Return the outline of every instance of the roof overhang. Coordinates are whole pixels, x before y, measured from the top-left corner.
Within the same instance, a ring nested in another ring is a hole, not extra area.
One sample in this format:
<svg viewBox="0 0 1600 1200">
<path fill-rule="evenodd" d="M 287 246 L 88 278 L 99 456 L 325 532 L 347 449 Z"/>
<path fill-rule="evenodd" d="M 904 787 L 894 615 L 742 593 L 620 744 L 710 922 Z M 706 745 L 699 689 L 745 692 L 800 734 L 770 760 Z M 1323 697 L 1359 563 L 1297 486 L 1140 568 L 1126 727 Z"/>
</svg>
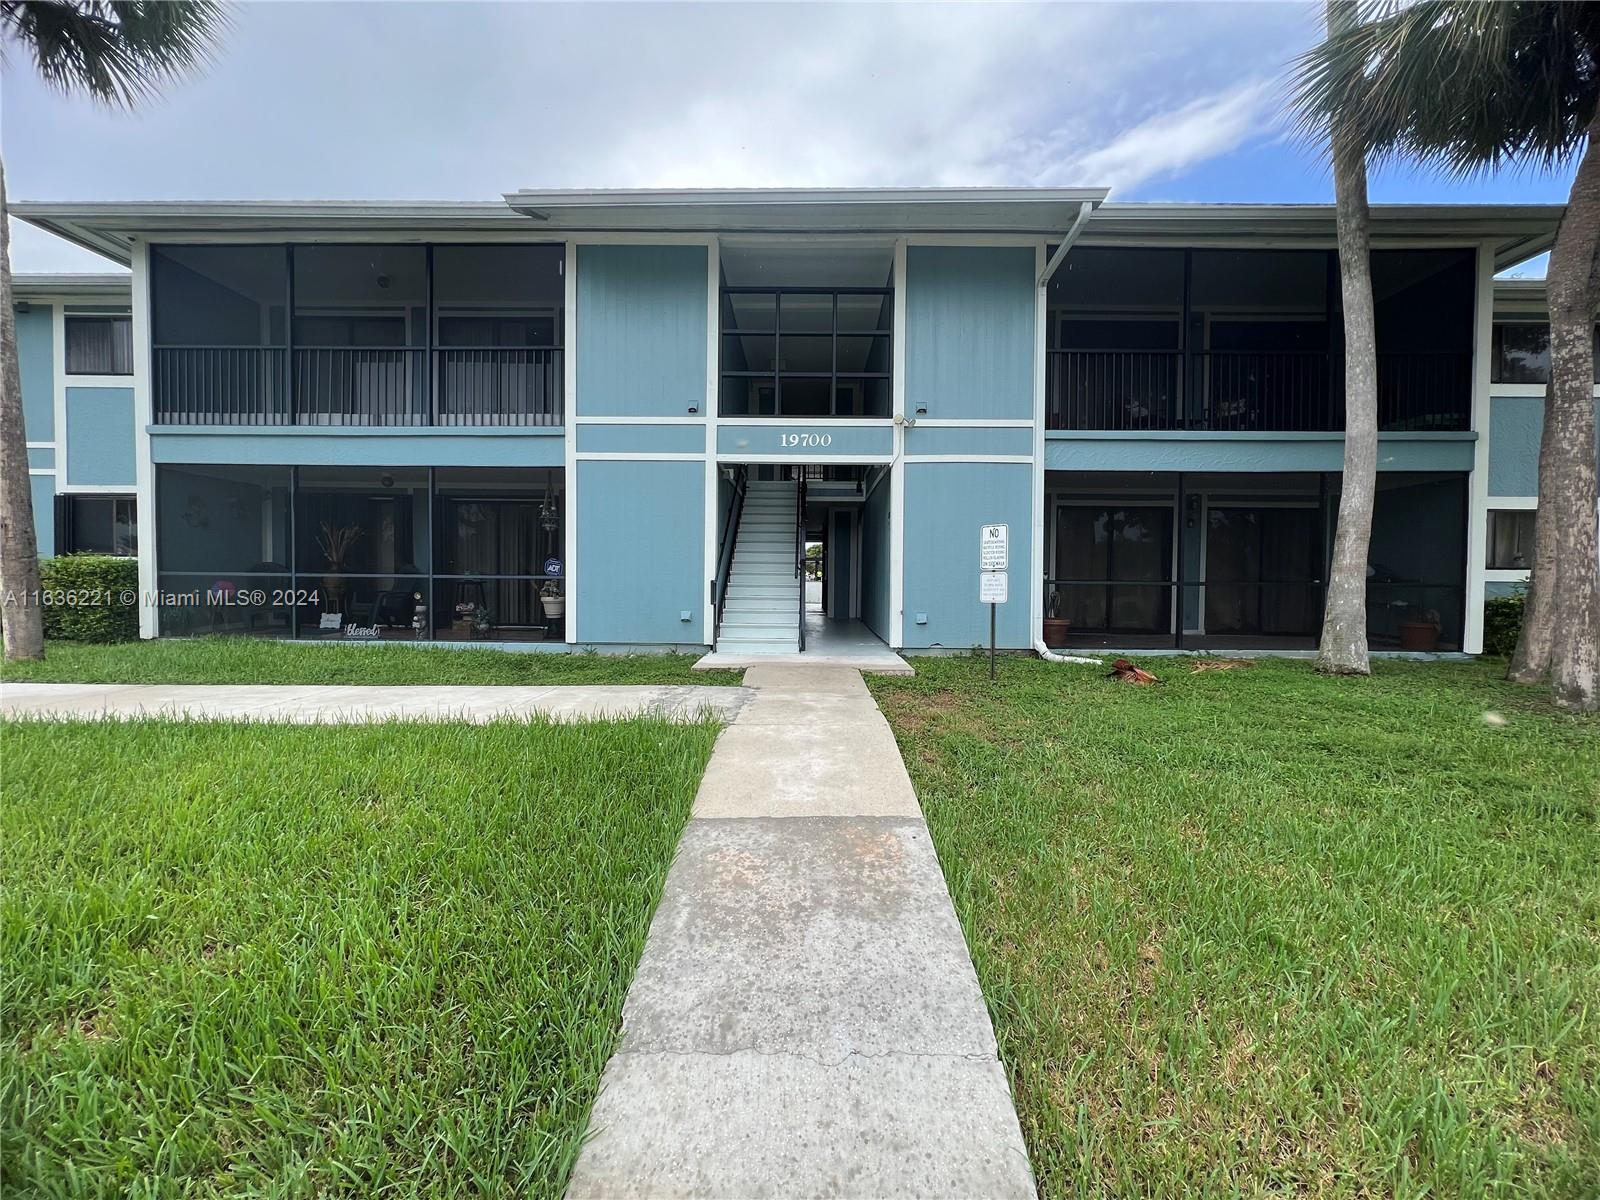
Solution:
<svg viewBox="0 0 1600 1200">
<path fill-rule="evenodd" d="M 850 233 L 972 233 L 1037 235 L 1059 233 L 1069 227 L 1085 203 L 1098 207 L 1108 194 L 1104 188 L 850 188 L 846 189 L 681 189 L 517 191 L 504 196 L 509 207 L 547 228 L 566 230 L 665 232 Z"/>
<path fill-rule="evenodd" d="M 912 188 L 906 189 L 521 190 L 498 202 L 425 203 L 352 201 L 156 202 L 51 203 L 18 201 L 9 206 L 16 217 L 126 265 L 134 240 L 175 241 L 190 237 L 223 240 L 231 236 L 322 238 L 349 236 L 421 241 L 429 236 L 544 232 L 557 236 L 577 232 L 776 234 L 920 234 L 1062 236 L 1087 202 L 1093 209 L 1081 241 L 1153 244 L 1238 243 L 1240 247 L 1334 241 L 1334 206 L 1105 203 L 1101 188 Z M 1382 205 L 1371 208 L 1375 240 L 1495 244 L 1495 270 L 1502 270 L 1550 248 L 1564 205 Z"/>
<path fill-rule="evenodd" d="M 1084 235 L 1085 243 L 1106 240 L 1179 245 L 1199 240 L 1261 245 L 1270 242 L 1325 241 L 1331 245 L 1336 236 L 1336 213 L 1333 205 L 1300 205 L 1108 203 L 1098 207 Z M 1565 205 L 1399 205 L 1371 206 L 1371 237 L 1382 241 L 1494 242 L 1496 272 L 1550 249 Z"/>
<path fill-rule="evenodd" d="M 12 276 L 13 299 L 18 302 L 39 301 L 47 299 L 66 299 L 71 301 L 128 303 L 131 299 L 131 274 L 124 272 L 114 273 L 19 273 Z"/>
</svg>

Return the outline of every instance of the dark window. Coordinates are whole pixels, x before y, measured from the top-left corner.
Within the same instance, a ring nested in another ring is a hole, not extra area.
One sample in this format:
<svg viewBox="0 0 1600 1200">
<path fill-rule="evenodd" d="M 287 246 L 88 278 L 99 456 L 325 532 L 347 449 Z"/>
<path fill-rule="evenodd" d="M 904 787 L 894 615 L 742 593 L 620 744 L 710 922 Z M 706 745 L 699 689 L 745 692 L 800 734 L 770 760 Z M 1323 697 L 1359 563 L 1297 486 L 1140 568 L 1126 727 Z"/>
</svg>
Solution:
<svg viewBox="0 0 1600 1200">
<path fill-rule="evenodd" d="M 55 554 L 90 553 L 132 557 L 137 551 L 136 499 L 131 495 L 66 493 L 55 496 Z"/>
<path fill-rule="evenodd" d="M 1521 510 L 1491 510 L 1488 515 L 1488 570 L 1530 570 L 1533 562 L 1536 515 L 1535 509 Z"/>
<path fill-rule="evenodd" d="M 75 316 L 69 315 L 64 318 L 65 370 L 69 375 L 131 375 L 133 370 L 131 316 Z"/>
<path fill-rule="evenodd" d="M 1548 323 L 1535 322 L 1503 322 L 1495 324 L 1493 332 L 1492 367 L 1492 382 L 1514 384 L 1543 384 L 1549 382 L 1550 364 L 1550 336 Z M 1600 384 L 1600 327 L 1595 328 L 1595 382 Z"/>
<path fill-rule="evenodd" d="M 827 289 L 823 288 L 781 289 L 728 288 L 721 296 L 721 415 L 889 417 L 891 406 L 891 368 L 892 288 Z"/>
</svg>

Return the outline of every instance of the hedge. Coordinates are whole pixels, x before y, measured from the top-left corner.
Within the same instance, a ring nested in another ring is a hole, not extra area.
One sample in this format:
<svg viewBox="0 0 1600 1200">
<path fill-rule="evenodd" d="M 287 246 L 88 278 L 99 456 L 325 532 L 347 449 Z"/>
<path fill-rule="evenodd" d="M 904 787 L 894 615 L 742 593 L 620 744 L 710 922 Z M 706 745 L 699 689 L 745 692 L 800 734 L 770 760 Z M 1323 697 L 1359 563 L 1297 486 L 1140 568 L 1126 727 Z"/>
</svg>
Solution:
<svg viewBox="0 0 1600 1200">
<path fill-rule="evenodd" d="M 1484 605 L 1484 629 L 1483 654 L 1508 658 L 1513 654 L 1522 626 L 1526 589 L 1519 584 L 1514 594 L 1487 599 Z"/>
<path fill-rule="evenodd" d="M 45 638 L 68 641 L 106 643 L 138 639 L 138 580 L 137 559 L 93 554 L 68 554 L 41 561 L 42 612 Z"/>
</svg>

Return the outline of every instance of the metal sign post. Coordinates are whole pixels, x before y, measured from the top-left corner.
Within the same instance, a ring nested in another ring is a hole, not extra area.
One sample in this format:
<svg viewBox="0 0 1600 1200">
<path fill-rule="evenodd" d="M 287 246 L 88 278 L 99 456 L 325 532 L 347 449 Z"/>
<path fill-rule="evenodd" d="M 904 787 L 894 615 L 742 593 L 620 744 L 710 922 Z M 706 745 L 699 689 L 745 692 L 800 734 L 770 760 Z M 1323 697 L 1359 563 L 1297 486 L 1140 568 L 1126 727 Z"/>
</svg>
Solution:
<svg viewBox="0 0 1600 1200">
<path fill-rule="evenodd" d="M 989 679 L 994 680 L 996 676 L 996 647 L 997 605 L 1008 602 L 1008 526 L 1004 524 L 987 524 L 980 528 L 980 602 L 990 605 Z"/>
</svg>

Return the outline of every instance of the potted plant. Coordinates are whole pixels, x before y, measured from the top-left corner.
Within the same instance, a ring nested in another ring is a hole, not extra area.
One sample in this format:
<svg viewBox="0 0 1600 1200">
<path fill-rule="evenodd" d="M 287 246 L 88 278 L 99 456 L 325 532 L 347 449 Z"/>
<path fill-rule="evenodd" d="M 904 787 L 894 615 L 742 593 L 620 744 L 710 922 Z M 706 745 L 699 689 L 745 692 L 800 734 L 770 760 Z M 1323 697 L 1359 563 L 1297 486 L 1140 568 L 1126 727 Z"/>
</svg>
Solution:
<svg viewBox="0 0 1600 1200">
<path fill-rule="evenodd" d="M 545 615 L 551 622 L 560 621 L 564 618 L 565 605 L 562 581 L 553 579 L 548 581 L 541 587 L 539 595 Z"/>
<path fill-rule="evenodd" d="M 479 605 L 473 608 L 470 619 L 472 635 L 478 638 L 485 638 L 489 636 L 494 628 L 490 612 L 486 607 Z"/>
<path fill-rule="evenodd" d="M 1409 617 L 1398 621 L 1399 644 L 1402 651 L 1431 653 L 1437 651 L 1442 622 L 1438 611 L 1429 609 L 1419 617 Z"/>
<path fill-rule="evenodd" d="M 345 557 L 363 532 L 359 525 L 353 524 L 347 526 L 331 525 L 327 522 L 321 522 L 316 544 L 325 557 L 329 572 L 322 578 L 328 593 L 328 603 L 324 605 L 324 611 L 343 613 L 347 581 L 343 577 Z"/>
<path fill-rule="evenodd" d="M 1049 648 L 1060 648 L 1066 646 L 1070 622 L 1060 615 L 1061 601 L 1061 592 L 1057 589 L 1052 589 L 1048 601 L 1048 611 L 1043 623 L 1043 640 Z"/>
</svg>

